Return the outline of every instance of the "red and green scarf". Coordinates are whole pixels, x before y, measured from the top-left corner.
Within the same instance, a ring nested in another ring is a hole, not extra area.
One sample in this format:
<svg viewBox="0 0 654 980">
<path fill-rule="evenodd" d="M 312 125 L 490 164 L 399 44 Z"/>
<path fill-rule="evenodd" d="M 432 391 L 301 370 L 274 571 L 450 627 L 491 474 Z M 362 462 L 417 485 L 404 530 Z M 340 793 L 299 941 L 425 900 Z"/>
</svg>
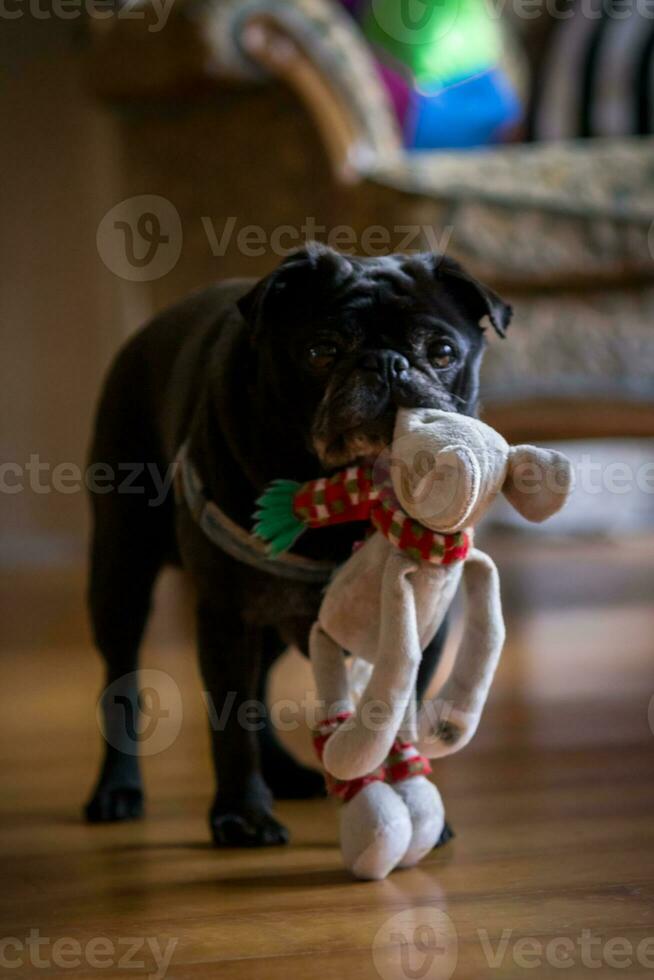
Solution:
<svg viewBox="0 0 654 980">
<path fill-rule="evenodd" d="M 302 484 L 286 480 L 276 480 L 259 499 L 254 533 L 267 542 L 272 556 L 288 550 L 306 528 L 319 528 L 352 521 L 368 521 L 394 545 L 414 559 L 441 565 L 448 565 L 466 558 L 470 545 L 470 535 L 464 531 L 451 534 L 444 534 L 430 530 L 409 516 L 400 506 L 389 478 L 375 481 L 372 466 L 352 466 L 333 475 Z"/>
</svg>

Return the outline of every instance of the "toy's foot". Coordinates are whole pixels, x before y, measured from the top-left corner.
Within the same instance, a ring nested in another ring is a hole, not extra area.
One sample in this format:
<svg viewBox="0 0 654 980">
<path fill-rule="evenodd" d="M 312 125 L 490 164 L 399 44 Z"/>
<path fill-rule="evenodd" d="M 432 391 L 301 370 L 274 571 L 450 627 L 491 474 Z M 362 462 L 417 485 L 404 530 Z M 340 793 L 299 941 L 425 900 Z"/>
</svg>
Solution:
<svg viewBox="0 0 654 980">
<path fill-rule="evenodd" d="M 435 786 L 421 774 L 393 784 L 393 789 L 403 800 L 408 810 L 412 826 L 412 834 L 410 842 L 404 855 L 399 863 L 399 867 L 410 867 L 416 864 L 430 851 L 435 847 L 442 833 L 444 825 L 444 808 L 440 794 Z"/>
<path fill-rule="evenodd" d="M 96 789 L 93 796 L 84 809 L 84 814 L 87 822 L 92 823 L 114 822 L 138 819 L 143 815 L 143 792 L 139 787 L 129 786 L 101 786 Z"/>
<path fill-rule="evenodd" d="M 297 762 L 283 747 L 276 744 L 267 743 L 261 746 L 261 767 L 263 776 L 275 799 L 307 799 L 326 795 L 324 776 L 319 772 L 304 766 Z"/>
<path fill-rule="evenodd" d="M 412 829 L 409 813 L 403 801 L 388 784 L 377 781 L 366 786 L 351 800 L 342 806 L 340 824 L 341 847 L 345 865 L 357 878 L 375 880 L 384 879 L 405 855 L 411 841 Z"/>
<path fill-rule="evenodd" d="M 440 836 L 435 845 L 435 848 L 439 848 L 443 846 L 456 836 L 454 831 L 446 820 L 445 821 Z"/>
<path fill-rule="evenodd" d="M 209 818 L 210 827 L 214 844 L 220 847 L 256 847 L 275 846 L 289 843 L 289 831 L 280 823 L 263 806 L 244 806 L 221 812 L 212 809 Z"/>
</svg>

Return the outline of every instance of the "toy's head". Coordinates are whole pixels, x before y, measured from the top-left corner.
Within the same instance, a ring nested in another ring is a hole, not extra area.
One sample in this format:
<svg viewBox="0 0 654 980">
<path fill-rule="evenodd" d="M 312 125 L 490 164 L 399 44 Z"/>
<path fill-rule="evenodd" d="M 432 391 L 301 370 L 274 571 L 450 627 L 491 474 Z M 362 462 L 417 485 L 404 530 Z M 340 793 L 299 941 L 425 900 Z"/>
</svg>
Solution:
<svg viewBox="0 0 654 980">
<path fill-rule="evenodd" d="M 399 409 L 397 416 L 391 453 L 391 474 L 394 490 L 403 509 L 422 524 L 438 532 L 449 533 L 475 526 L 501 491 L 517 511 L 529 521 L 540 522 L 555 514 L 567 500 L 571 486 L 571 467 L 566 457 L 559 452 L 525 445 L 512 447 L 493 429 L 474 418 L 432 409 Z"/>
</svg>

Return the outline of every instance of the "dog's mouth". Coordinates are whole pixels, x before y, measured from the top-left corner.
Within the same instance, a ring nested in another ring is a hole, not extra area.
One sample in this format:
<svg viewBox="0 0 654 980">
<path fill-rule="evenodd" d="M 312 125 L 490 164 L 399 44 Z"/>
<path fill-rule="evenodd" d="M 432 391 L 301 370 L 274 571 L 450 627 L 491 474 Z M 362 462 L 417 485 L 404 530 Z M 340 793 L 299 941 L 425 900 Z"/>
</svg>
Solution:
<svg viewBox="0 0 654 980">
<path fill-rule="evenodd" d="M 392 442 L 397 408 L 430 407 L 447 410 L 456 410 L 453 397 L 449 391 L 434 387 L 418 374 L 408 383 L 400 382 L 390 385 L 379 379 L 374 385 L 351 384 L 335 386 L 327 391 L 317 410 L 311 434 L 311 443 L 322 465 L 328 470 L 377 458 Z"/>
<path fill-rule="evenodd" d="M 313 434 L 313 446 L 324 468 L 330 469 L 374 460 L 392 441 L 395 418 L 395 411 L 387 411 L 377 418 L 344 430 L 334 435 Z"/>
</svg>

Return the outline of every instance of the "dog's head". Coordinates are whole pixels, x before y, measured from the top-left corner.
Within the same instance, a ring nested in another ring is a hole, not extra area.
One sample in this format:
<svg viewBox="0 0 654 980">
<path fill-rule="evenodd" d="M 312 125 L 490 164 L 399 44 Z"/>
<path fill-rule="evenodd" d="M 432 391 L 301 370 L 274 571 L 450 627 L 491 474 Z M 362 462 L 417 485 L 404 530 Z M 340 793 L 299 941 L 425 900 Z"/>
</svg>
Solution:
<svg viewBox="0 0 654 980">
<path fill-rule="evenodd" d="M 239 308 L 249 325 L 260 366 L 277 404 L 286 405 L 305 430 L 305 441 L 328 469 L 357 459 L 375 454 L 391 441 L 397 407 L 422 407 L 473 414 L 476 406 L 479 368 L 484 345 L 483 318 L 487 316 L 497 333 L 503 337 L 511 316 L 511 308 L 452 259 L 434 254 L 364 258 L 345 256 L 314 242 L 288 257 L 239 302 Z"/>
</svg>

